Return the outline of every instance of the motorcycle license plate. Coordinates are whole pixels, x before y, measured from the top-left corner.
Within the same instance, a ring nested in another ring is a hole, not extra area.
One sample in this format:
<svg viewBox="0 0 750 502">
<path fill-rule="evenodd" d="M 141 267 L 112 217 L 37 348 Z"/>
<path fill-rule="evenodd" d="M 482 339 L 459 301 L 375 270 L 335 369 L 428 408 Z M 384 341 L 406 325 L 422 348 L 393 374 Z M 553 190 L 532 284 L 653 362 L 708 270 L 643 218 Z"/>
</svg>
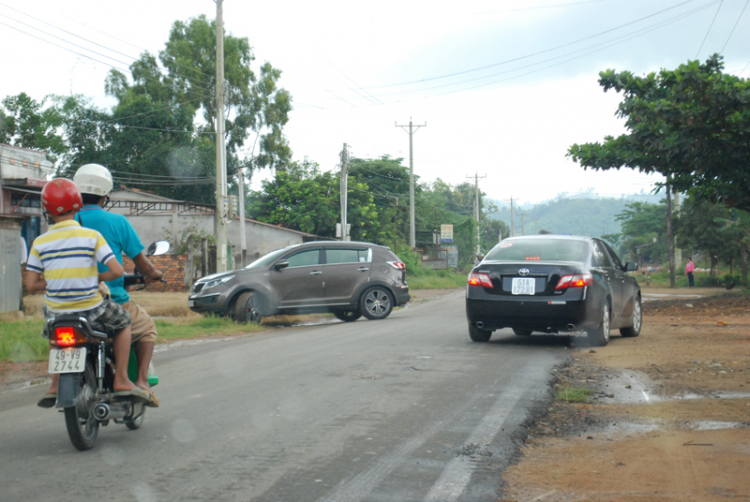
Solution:
<svg viewBox="0 0 750 502">
<path fill-rule="evenodd" d="M 50 374 L 69 373 L 76 373 L 84 371 L 86 362 L 86 347 L 79 347 L 77 348 L 55 349 L 50 350 L 49 366 L 48 371 Z"/>
<path fill-rule="evenodd" d="M 535 295 L 535 278 L 513 278 L 512 283 L 512 295 Z"/>
</svg>

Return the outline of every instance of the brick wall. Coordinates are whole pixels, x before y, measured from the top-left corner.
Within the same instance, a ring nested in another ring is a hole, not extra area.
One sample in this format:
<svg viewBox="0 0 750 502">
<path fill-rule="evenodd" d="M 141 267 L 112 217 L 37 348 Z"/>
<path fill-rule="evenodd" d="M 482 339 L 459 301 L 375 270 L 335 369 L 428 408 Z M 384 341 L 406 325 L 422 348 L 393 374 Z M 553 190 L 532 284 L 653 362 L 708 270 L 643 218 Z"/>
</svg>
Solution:
<svg viewBox="0 0 750 502">
<path fill-rule="evenodd" d="M 148 257 L 163 274 L 163 278 L 168 283 L 155 283 L 147 287 L 147 290 L 155 292 L 162 291 L 168 291 L 179 292 L 189 290 L 189 286 L 184 283 L 186 255 L 164 255 Z M 133 273 L 135 267 L 132 261 L 128 257 L 123 255 L 123 266 L 126 273 Z"/>
</svg>

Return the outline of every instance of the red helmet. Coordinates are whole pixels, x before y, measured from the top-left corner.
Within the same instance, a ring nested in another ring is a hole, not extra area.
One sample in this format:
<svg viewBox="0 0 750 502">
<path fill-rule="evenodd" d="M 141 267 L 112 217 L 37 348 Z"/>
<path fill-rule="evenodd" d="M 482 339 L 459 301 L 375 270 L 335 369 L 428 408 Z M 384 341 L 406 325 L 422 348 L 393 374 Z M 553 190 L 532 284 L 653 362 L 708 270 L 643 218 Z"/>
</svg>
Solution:
<svg viewBox="0 0 750 502">
<path fill-rule="evenodd" d="M 71 211 L 80 209 L 82 206 L 82 199 L 78 188 L 73 181 L 63 178 L 56 178 L 47 183 L 42 190 L 41 194 L 41 198 L 44 209 L 51 215 L 59 215 Z"/>
</svg>

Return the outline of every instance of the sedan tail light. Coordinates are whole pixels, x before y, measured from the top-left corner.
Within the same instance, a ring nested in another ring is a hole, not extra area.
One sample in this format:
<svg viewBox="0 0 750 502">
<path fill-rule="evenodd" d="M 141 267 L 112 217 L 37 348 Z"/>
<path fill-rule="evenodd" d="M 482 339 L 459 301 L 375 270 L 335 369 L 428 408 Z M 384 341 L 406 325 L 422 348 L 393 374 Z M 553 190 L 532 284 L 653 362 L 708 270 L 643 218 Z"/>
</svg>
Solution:
<svg viewBox="0 0 750 502">
<path fill-rule="evenodd" d="M 558 290 L 562 290 L 566 289 L 570 287 L 580 287 L 589 286 L 593 284 L 593 275 L 589 273 L 582 274 L 568 275 L 561 277 L 555 289 Z"/>
<path fill-rule="evenodd" d="M 394 268 L 400 270 L 405 271 L 405 265 L 403 262 L 399 261 L 388 261 L 387 263 Z"/>
<path fill-rule="evenodd" d="M 63 327 L 56 327 L 54 330 L 54 335 L 53 340 L 58 346 L 67 347 L 86 343 L 87 339 L 85 335 L 75 328 L 68 326 Z"/>
<path fill-rule="evenodd" d="M 468 278 L 468 284 L 474 286 L 478 286 L 480 285 L 486 288 L 493 288 L 494 286 L 488 274 L 472 272 Z"/>
</svg>

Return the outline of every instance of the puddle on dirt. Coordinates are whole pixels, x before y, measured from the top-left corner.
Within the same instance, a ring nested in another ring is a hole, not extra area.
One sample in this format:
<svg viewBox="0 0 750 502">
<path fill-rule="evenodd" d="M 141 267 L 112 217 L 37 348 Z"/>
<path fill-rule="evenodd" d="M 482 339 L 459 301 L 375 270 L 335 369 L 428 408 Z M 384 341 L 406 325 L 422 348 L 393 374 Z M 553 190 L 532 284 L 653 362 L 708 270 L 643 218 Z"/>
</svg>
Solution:
<svg viewBox="0 0 750 502">
<path fill-rule="evenodd" d="M 744 428 L 748 427 L 748 423 L 733 422 L 711 421 L 700 421 L 691 423 L 694 430 L 716 430 L 738 428 Z"/>
<path fill-rule="evenodd" d="M 691 393 L 669 396 L 660 396 L 649 391 L 653 386 L 649 377 L 644 373 L 630 370 L 626 370 L 618 374 L 610 376 L 605 382 L 602 392 L 593 396 L 603 402 L 610 404 L 654 403 L 659 402 L 681 400 L 716 399 L 750 399 L 750 392 L 724 391 L 711 391 L 704 395 Z"/>
</svg>

